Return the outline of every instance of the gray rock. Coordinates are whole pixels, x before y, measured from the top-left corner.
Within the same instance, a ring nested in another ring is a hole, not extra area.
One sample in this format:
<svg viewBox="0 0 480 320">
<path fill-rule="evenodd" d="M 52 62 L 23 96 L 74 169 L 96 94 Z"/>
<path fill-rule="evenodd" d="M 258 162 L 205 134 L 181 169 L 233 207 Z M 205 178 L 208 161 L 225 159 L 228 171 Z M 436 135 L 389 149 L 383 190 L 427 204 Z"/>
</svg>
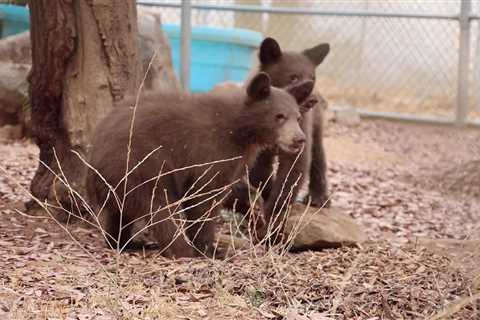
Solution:
<svg viewBox="0 0 480 320">
<path fill-rule="evenodd" d="M 27 76 L 30 71 L 30 64 L 23 64 L 7 62 L 0 62 L 0 126 L 5 125 L 11 125 L 15 126 L 19 124 L 21 125 L 13 129 L 9 127 L 3 129 L 2 136 L 3 139 L 17 139 L 22 137 L 22 132 L 28 131 L 28 129 L 23 130 L 22 127 L 28 127 L 27 120 L 29 118 L 23 111 L 23 106 L 28 104 L 28 87 Z"/>
<path fill-rule="evenodd" d="M 0 119 L 0 124 L 13 124 L 17 123 L 22 111 L 22 107 L 27 100 L 28 94 L 28 89 L 27 76 L 31 66 L 27 64 L 7 63 L 0 63 L 0 115 L 3 119 Z"/>
<path fill-rule="evenodd" d="M 0 61 L 5 62 L 25 64 L 31 64 L 31 56 L 30 35 L 29 31 L 27 31 L 22 33 L 14 35 L 9 36 L 0 40 Z"/>
<path fill-rule="evenodd" d="M 30 36 L 29 31 L 7 37 L 0 40 L 0 126 L 7 124 L 14 125 L 19 123 L 26 128 L 29 117 L 22 106 L 26 105 L 28 93 L 28 83 L 26 79 L 31 67 L 31 59 Z M 9 131 L 11 129 L 5 129 L 4 131 Z M 29 130 L 19 130 L 24 132 Z M 17 136 L 16 132 L 13 136 Z"/>
<path fill-rule="evenodd" d="M 142 53 L 142 65 L 145 71 L 151 62 L 149 71 L 145 80 L 145 85 L 146 89 L 165 92 L 177 92 L 181 90 L 180 84 L 173 70 L 173 66 L 171 54 L 171 48 L 168 39 L 161 29 L 161 19 L 159 14 L 146 8 L 138 8 L 138 23 L 140 48 Z"/>
<path fill-rule="evenodd" d="M 330 248 L 336 248 L 344 246 L 354 246 L 366 241 L 367 237 L 362 227 L 355 222 L 351 217 L 345 214 L 338 208 L 307 208 L 304 204 L 296 203 L 293 207 L 285 225 L 284 234 L 288 237 L 293 237 L 293 241 L 291 250 L 295 251 L 314 250 L 320 250 Z"/>
</svg>

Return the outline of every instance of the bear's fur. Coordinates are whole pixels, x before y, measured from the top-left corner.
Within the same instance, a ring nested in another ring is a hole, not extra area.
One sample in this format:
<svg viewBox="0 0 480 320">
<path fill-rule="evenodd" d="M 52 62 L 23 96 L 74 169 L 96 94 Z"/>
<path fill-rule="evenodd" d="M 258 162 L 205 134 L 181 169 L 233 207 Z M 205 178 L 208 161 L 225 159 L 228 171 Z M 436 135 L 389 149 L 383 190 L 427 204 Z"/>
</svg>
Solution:
<svg viewBox="0 0 480 320">
<path fill-rule="evenodd" d="M 267 147 L 277 146 L 286 152 L 298 152 L 305 142 L 305 136 L 299 125 L 300 116 L 297 101 L 302 101 L 312 89 L 313 82 L 293 87 L 288 91 L 271 87 L 270 78 L 264 73 L 259 73 L 253 78 L 245 89 L 229 90 L 228 95 L 222 92 L 196 95 L 161 95 L 153 93 L 141 96 L 137 109 L 132 107 L 134 102 L 130 101 L 112 111 L 98 126 L 93 136 L 90 163 L 95 170 L 89 170 L 87 176 L 87 191 L 94 208 L 98 210 L 98 218 L 107 241 L 113 249 L 127 247 L 132 237 L 131 230 L 133 222 L 146 219 L 152 222 L 153 235 L 164 256 L 197 256 L 200 252 L 211 253 L 214 241 L 215 223 L 215 212 L 219 203 L 227 193 L 231 184 L 239 179 L 245 171 L 244 167 L 253 165 L 259 151 Z M 186 230 L 185 234 L 179 233 L 182 222 Z M 136 110 L 132 131 L 131 121 L 134 110 Z"/>
</svg>

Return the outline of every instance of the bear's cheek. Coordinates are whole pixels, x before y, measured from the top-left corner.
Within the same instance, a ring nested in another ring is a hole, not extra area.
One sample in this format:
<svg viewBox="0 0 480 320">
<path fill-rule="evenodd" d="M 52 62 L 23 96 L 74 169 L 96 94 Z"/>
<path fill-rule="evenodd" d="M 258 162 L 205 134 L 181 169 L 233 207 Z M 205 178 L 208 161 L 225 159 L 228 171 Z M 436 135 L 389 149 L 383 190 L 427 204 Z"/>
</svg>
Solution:
<svg viewBox="0 0 480 320">
<path fill-rule="evenodd" d="M 289 122 L 285 121 L 285 122 L 279 125 L 276 130 L 276 143 L 279 147 L 286 148 L 291 144 L 293 133 L 292 127 Z"/>
</svg>

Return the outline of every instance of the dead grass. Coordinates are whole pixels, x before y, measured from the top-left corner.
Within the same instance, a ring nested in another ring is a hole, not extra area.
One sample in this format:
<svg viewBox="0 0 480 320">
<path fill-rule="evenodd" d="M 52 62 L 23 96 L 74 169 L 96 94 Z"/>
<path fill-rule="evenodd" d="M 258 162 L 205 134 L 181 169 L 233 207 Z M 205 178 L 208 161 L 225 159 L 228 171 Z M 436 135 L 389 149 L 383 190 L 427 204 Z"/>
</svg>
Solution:
<svg viewBox="0 0 480 320">
<path fill-rule="evenodd" d="M 369 243 L 362 248 L 344 248 L 319 252 L 306 252 L 299 254 L 285 254 L 244 252 L 228 260 L 196 259 L 170 260 L 162 257 L 155 251 L 129 252 L 119 255 L 105 247 L 101 234 L 85 227 L 72 226 L 70 234 L 83 244 L 88 253 L 82 250 L 47 218 L 33 220 L 19 219 L 13 210 L 3 209 L 1 228 L 13 234 L 2 234 L 0 252 L 3 258 L 0 276 L 0 311 L 14 319 L 43 319 L 47 318 L 90 319 L 233 319 L 282 319 L 292 310 L 299 314 L 323 316 L 333 319 L 370 319 L 376 317 L 383 319 L 415 319 L 431 317 L 466 297 L 472 300 L 458 308 L 451 319 L 475 319 L 479 314 L 479 303 L 471 289 L 470 279 L 447 258 L 437 255 L 422 247 L 398 248 L 384 242 Z M 119 274 L 116 285 L 112 284 L 111 277 Z M 33 223 L 42 227 L 32 228 Z"/>
</svg>

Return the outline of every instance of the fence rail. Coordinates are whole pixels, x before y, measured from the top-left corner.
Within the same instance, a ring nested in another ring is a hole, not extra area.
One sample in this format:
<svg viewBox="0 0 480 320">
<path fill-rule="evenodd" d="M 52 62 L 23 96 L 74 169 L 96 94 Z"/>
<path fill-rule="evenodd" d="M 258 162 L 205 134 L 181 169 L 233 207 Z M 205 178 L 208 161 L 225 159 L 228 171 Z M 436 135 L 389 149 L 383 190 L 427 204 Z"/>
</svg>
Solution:
<svg viewBox="0 0 480 320">
<path fill-rule="evenodd" d="M 429 14 L 407 13 L 380 12 L 356 10 L 349 11 L 327 10 L 319 10 L 308 8 L 289 8 L 278 7 L 272 8 L 250 5 L 220 5 L 198 4 L 191 4 L 192 9 L 202 10 L 223 11 L 233 11 L 251 13 L 289 14 L 300 15 L 334 16 L 345 17 L 378 17 L 401 18 L 434 19 L 458 20 L 460 16 L 459 14 Z M 188 3 L 190 1 L 182 1 L 183 4 L 158 1 L 137 0 L 137 4 L 141 5 L 181 9 L 183 5 Z M 478 15 L 471 14 L 469 17 L 472 19 L 480 19 Z"/>
<path fill-rule="evenodd" d="M 233 0 L 217 0 L 217 4 L 192 2 L 188 0 L 184 0 L 179 3 L 160 1 L 138 0 L 138 5 L 175 9 L 180 9 L 183 41 L 181 57 L 182 71 L 181 79 L 189 79 L 188 70 L 190 34 L 189 28 L 192 24 L 191 15 L 184 12 L 199 11 L 214 13 L 219 16 L 226 13 L 241 14 L 244 21 L 250 19 L 252 25 L 257 26 L 262 15 L 266 14 L 272 18 L 285 19 L 300 16 L 309 23 L 314 23 L 314 17 L 323 17 L 331 23 L 325 34 L 333 34 L 332 38 L 339 43 L 338 49 L 332 44 L 332 49 L 340 52 L 337 59 L 326 72 L 328 76 L 326 81 L 320 80 L 322 86 L 330 89 L 325 92 L 328 99 L 334 101 L 333 108 L 343 100 L 341 94 L 330 88 L 344 82 L 348 83 L 345 91 L 339 87 L 336 91 L 344 91 L 347 98 L 353 101 L 355 96 L 371 96 L 374 102 L 381 95 L 382 104 L 402 105 L 441 105 L 450 113 L 446 116 L 400 112 L 396 110 L 372 110 L 364 109 L 362 104 L 371 105 L 364 99 L 360 99 L 356 106 L 362 116 L 412 121 L 468 125 L 479 125 L 480 120 L 472 117 L 478 114 L 473 112 L 473 100 L 480 100 L 475 90 L 469 90 L 472 85 L 479 85 L 480 75 L 479 57 L 472 58 L 472 52 L 478 53 L 480 34 L 478 30 L 480 15 L 472 11 L 472 0 L 459 0 L 455 12 L 437 12 L 433 13 L 408 11 L 397 12 L 371 9 L 366 10 L 350 9 L 337 10 L 292 6 L 271 6 L 243 4 L 231 4 Z M 368 45 L 368 50 L 363 47 L 370 41 L 386 46 L 376 59 L 369 57 L 370 51 L 380 50 L 372 44 Z M 396 55 L 398 50 L 406 50 L 392 66 L 390 52 Z M 348 45 L 355 49 L 357 45 L 361 47 L 358 54 L 349 53 Z M 444 32 L 449 37 L 441 45 L 438 37 L 442 37 Z M 351 22 L 352 28 L 331 19 L 343 19 L 347 25 Z M 410 42 L 423 45 L 417 48 L 410 46 Z M 336 34 L 335 29 L 346 35 L 342 38 Z M 385 62 L 380 66 L 375 65 L 377 61 L 381 62 L 383 56 Z M 364 26 L 368 23 L 373 23 L 371 30 Z M 398 23 L 398 20 L 405 20 L 411 24 Z M 430 30 L 422 24 L 429 24 L 434 29 Z M 299 34 L 305 37 L 304 30 L 297 30 Z M 409 33 L 410 28 L 416 30 L 413 35 Z M 348 74 L 354 74 L 353 80 L 348 78 Z M 427 56 L 438 51 L 438 56 Z M 361 88 L 370 82 L 370 88 Z M 361 40 L 351 40 L 354 35 Z M 472 32 L 475 24 L 476 37 Z M 418 90 L 420 86 L 425 86 L 424 90 Z M 383 37 L 377 33 L 385 32 Z M 476 77 L 474 68 L 478 68 Z M 377 74 L 377 80 L 371 78 Z M 424 47 L 430 42 L 430 47 Z M 476 93 L 472 98 L 471 92 Z"/>
</svg>

